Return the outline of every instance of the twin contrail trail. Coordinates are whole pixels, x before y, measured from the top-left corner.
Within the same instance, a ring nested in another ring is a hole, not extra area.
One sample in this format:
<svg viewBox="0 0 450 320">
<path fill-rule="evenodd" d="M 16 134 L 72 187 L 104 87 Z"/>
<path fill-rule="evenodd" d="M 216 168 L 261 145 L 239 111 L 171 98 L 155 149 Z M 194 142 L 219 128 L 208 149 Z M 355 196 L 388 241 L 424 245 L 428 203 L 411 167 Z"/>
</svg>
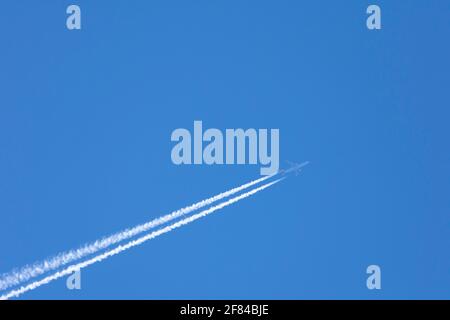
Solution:
<svg viewBox="0 0 450 320">
<path fill-rule="evenodd" d="M 141 233 L 185 215 L 251 187 L 264 181 L 272 177 L 274 175 L 263 177 L 252 181 L 209 198 L 198 202 L 168 214 L 132 228 L 127 229 L 91 243 L 85 245 L 77 249 L 64 252 L 40 262 L 25 266 L 18 270 L 5 274 L 0 277 L 0 290 L 4 290 L 20 284 L 47 272 L 55 270 L 74 261 L 81 259 L 89 255 L 94 254 L 101 250 L 105 249 L 110 246 L 131 238 Z"/>
<path fill-rule="evenodd" d="M 142 244 L 147 241 L 185 225 L 241 200 L 257 193 L 285 179 L 284 177 L 255 188 L 223 202 L 174 223 L 139 238 L 131 241 L 123 245 L 120 245 L 115 248 L 105 252 L 81 263 L 71 265 L 63 270 L 59 271 L 40 280 L 21 287 L 6 294 L 0 296 L 0 300 L 4 300 L 19 296 L 24 293 L 37 288 L 50 282 L 70 274 L 76 271 L 111 257 L 131 248 Z M 262 182 L 270 177 L 265 177 L 254 181 Z M 253 185 L 259 182 L 250 182 L 249 184 Z M 246 189 L 241 186 L 240 188 Z"/>
</svg>

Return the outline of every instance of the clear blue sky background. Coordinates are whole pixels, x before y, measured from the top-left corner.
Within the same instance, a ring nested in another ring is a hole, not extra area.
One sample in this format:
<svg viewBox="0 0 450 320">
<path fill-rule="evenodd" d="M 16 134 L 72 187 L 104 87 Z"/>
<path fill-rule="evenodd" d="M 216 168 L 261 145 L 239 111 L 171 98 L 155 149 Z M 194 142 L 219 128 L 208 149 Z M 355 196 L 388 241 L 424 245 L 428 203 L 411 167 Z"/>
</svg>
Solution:
<svg viewBox="0 0 450 320">
<path fill-rule="evenodd" d="M 0 5 L 0 273 L 145 221 L 258 177 L 259 166 L 174 166 L 170 159 L 172 129 L 192 127 L 194 120 L 203 120 L 204 127 L 229 128 L 280 128 L 281 162 L 310 160 L 312 164 L 303 173 L 249 199 L 83 271 L 81 291 L 67 291 L 63 278 L 22 296 L 26 299 L 57 298 L 151 298 L 288 298 L 449 298 L 450 280 L 450 150 L 449 145 L 450 1 L 153 1 L 6 1 Z M 68 31 L 65 26 L 66 8 L 71 2 L 82 6 L 82 31 Z M 366 9 L 371 2 L 381 5 L 383 30 L 372 32 L 365 27 Z M 366 287 L 366 266 L 377 263 L 382 269 L 382 291 L 369 291 Z"/>
</svg>

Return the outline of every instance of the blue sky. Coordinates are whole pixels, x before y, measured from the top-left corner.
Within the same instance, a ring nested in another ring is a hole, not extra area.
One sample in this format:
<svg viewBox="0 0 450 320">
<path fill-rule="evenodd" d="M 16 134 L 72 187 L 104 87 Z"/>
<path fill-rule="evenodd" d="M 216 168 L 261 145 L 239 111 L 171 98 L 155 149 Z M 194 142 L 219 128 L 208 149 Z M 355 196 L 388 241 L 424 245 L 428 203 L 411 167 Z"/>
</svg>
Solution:
<svg viewBox="0 0 450 320">
<path fill-rule="evenodd" d="M 259 166 L 174 166 L 170 160 L 170 133 L 177 128 L 192 128 L 193 120 L 202 120 L 205 128 L 280 128 L 280 162 L 309 160 L 312 164 L 302 173 L 233 206 L 113 258 L 83 270 L 81 291 L 68 291 L 62 279 L 22 296 L 26 299 L 184 299 L 273 299 L 334 298 L 338 299 L 449 298 L 450 278 L 450 213 L 449 82 L 450 64 L 449 21 L 450 3 L 446 1 L 114 1 L 107 4 L 96 1 L 2 1 L 0 21 L 0 273 L 151 219 L 259 176 Z M 68 31 L 65 26 L 66 7 L 73 2 L 82 8 L 82 31 Z M 368 31 L 365 25 L 367 5 L 375 3 L 382 7 L 382 31 Z M 366 287 L 366 267 L 374 263 L 382 268 L 382 291 L 369 291 Z"/>
</svg>

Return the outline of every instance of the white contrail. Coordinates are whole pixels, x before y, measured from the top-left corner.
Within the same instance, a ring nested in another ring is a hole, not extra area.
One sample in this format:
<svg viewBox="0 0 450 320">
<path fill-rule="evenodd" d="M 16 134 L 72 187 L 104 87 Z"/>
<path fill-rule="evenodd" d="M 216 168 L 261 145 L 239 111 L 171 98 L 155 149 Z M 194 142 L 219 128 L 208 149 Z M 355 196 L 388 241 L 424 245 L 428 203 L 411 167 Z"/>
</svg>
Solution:
<svg viewBox="0 0 450 320">
<path fill-rule="evenodd" d="M 225 201 L 179 221 L 127 243 L 128 244 L 120 245 L 113 249 L 80 263 L 72 265 L 63 270 L 46 277 L 42 280 L 36 281 L 28 285 L 0 296 L 0 300 L 6 300 L 15 297 L 17 297 L 26 292 L 37 288 L 50 282 L 70 274 L 73 272 L 81 269 L 106 259 L 145 242 L 194 221 L 241 200 L 267 188 L 286 178 L 281 178 L 272 182 L 268 183 Z"/>
<path fill-rule="evenodd" d="M 21 269 L 4 274 L 0 278 L 0 290 L 4 290 L 10 287 L 18 285 L 40 275 L 50 271 L 55 270 L 69 263 L 95 253 L 110 246 L 135 236 L 150 229 L 192 212 L 199 209 L 230 196 L 273 177 L 273 175 L 269 176 L 265 176 L 201 201 L 145 223 L 132 228 L 127 229 L 83 246 L 79 248 L 58 254 L 43 261 L 22 267 Z"/>
</svg>

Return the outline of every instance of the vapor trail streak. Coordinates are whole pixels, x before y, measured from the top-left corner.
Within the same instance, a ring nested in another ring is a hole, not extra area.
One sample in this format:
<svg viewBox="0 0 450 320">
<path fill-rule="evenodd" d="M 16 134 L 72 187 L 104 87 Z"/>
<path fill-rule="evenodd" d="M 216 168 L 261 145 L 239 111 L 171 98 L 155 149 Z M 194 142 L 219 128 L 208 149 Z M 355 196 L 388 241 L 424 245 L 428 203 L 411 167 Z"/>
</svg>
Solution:
<svg viewBox="0 0 450 320">
<path fill-rule="evenodd" d="M 0 296 L 0 300 L 6 300 L 15 297 L 17 297 L 24 293 L 37 288 L 50 282 L 70 274 L 75 271 L 82 269 L 95 263 L 100 262 L 110 257 L 118 254 L 133 247 L 140 245 L 145 242 L 180 227 L 190 223 L 223 208 L 255 194 L 279 182 L 286 178 L 282 178 L 269 183 L 268 183 L 232 198 L 202 211 L 165 227 L 122 245 L 103 253 L 83 262 L 72 265 L 63 270 L 46 277 L 42 280 L 36 281 L 26 286 L 22 286 L 21 288 Z"/>
<path fill-rule="evenodd" d="M 0 290 L 4 290 L 20 284 L 47 272 L 55 270 L 65 265 L 95 253 L 110 246 L 118 243 L 124 240 L 129 239 L 141 233 L 199 209 L 230 196 L 273 177 L 273 176 L 267 176 L 257 179 L 245 184 L 183 208 L 135 227 L 127 229 L 83 246 L 79 248 L 58 254 L 43 261 L 34 263 L 34 264 L 25 266 L 18 270 L 3 274 L 0 278 Z"/>
</svg>

